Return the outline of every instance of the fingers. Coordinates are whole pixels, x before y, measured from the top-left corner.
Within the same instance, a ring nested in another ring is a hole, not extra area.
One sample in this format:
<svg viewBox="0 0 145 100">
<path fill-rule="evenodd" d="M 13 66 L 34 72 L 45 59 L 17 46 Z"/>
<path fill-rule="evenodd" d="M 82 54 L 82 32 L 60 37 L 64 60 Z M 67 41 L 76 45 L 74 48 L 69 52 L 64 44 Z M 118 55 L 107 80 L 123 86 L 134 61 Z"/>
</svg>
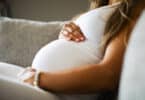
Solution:
<svg viewBox="0 0 145 100">
<path fill-rule="evenodd" d="M 28 72 L 30 71 L 26 72 L 19 76 L 18 78 L 20 81 L 24 81 L 32 77 L 35 73 L 36 72 Z"/>
<path fill-rule="evenodd" d="M 79 27 L 79 26 L 76 25 L 72 22 L 69 23 L 64 25 L 63 30 L 62 28 L 61 34 L 63 34 L 66 39 L 69 40 L 75 41 L 78 42 L 86 40 L 85 39 L 85 38 Z"/>
<path fill-rule="evenodd" d="M 85 38 L 82 36 L 83 35 L 79 33 L 81 32 L 75 31 L 70 34 L 69 35 L 69 36 L 73 42 L 74 41 L 79 42 L 84 41 Z"/>
<path fill-rule="evenodd" d="M 28 67 L 26 68 L 22 71 L 20 73 L 19 72 L 17 76 L 20 77 L 26 73 L 28 72 L 32 72 L 32 73 L 37 71 L 31 67 Z"/>
<path fill-rule="evenodd" d="M 81 33 L 77 31 L 71 32 L 66 31 L 68 30 L 64 30 L 63 33 L 62 33 L 67 40 L 70 40 L 78 42 L 86 40 L 85 39 L 85 37 L 80 34 Z"/>
<path fill-rule="evenodd" d="M 76 30 L 81 31 L 79 26 L 72 22 L 71 22 L 67 25 L 69 25 L 69 28 L 70 26 L 72 30 Z"/>
</svg>

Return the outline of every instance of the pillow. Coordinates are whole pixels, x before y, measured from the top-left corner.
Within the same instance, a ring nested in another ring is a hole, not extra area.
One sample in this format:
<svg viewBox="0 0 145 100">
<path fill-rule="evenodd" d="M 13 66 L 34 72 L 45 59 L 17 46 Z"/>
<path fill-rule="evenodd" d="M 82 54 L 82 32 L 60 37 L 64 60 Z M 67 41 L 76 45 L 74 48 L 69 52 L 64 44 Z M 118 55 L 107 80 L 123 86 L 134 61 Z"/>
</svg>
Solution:
<svg viewBox="0 0 145 100">
<path fill-rule="evenodd" d="M 120 92 L 119 96 L 119 100 L 144 100 L 145 98 L 145 44 L 144 46 L 145 40 L 145 10 L 144 12 L 139 20 L 139 21 L 136 26 L 132 34 L 127 51 L 125 57 L 124 66 L 121 81 Z"/>
<path fill-rule="evenodd" d="M 63 22 L 45 22 L 33 21 L 21 19 L 20 19 L 1 18 L 0 19 L 0 61 L 19 65 L 23 66 L 27 66 L 31 65 L 32 61 L 33 58 L 36 52 L 45 44 L 57 38 L 59 32 L 63 24 Z"/>
</svg>

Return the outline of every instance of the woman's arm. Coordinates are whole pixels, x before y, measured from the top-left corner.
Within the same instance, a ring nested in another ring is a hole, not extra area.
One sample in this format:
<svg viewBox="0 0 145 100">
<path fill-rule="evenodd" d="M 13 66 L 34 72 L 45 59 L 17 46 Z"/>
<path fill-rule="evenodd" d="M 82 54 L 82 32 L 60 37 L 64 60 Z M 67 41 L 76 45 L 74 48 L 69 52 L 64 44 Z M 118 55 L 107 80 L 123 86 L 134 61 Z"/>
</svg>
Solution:
<svg viewBox="0 0 145 100">
<path fill-rule="evenodd" d="M 118 85 L 121 69 L 124 54 L 125 50 L 124 37 L 123 31 L 122 33 L 112 40 L 109 44 L 106 49 L 105 55 L 102 61 L 98 64 L 77 67 L 77 69 L 68 70 L 63 72 L 52 73 L 42 72 L 40 75 L 40 87 L 44 89 L 49 90 L 56 92 L 71 93 L 77 93 L 75 92 L 82 93 L 93 92 L 105 90 L 111 90 L 115 89 Z"/>
</svg>

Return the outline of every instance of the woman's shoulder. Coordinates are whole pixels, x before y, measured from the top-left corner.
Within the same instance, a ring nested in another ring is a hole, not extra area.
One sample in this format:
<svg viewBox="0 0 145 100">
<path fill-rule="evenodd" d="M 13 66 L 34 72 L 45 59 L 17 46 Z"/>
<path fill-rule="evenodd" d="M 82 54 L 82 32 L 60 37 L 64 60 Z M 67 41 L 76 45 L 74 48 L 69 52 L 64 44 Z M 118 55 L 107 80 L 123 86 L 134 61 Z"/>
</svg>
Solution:
<svg viewBox="0 0 145 100">
<path fill-rule="evenodd" d="M 95 9 L 89 11 L 103 10 L 110 9 L 114 9 L 118 8 L 118 7 L 120 4 L 120 2 L 118 2 L 110 5 L 106 5 Z"/>
<path fill-rule="evenodd" d="M 118 2 L 116 3 L 115 3 L 108 5 L 100 7 L 100 8 L 104 9 L 109 8 L 116 8 L 117 7 L 122 3 Z"/>
<path fill-rule="evenodd" d="M 100 17 L 102 21 L 102 18 L 106 23 L 106 19 L 110 18 L 109 17 L 115 10 L 119 5 L 121 3 L 116 3 L 114 4 L 105 6 L 94 9 L 87 12 L 78 17 L 77 20 L 80 19 L 86 19 L 91 18 L 93 21 L 93 19 L 97 20 L 98 17 L 100 21 Z"/>
<path fill-rule="evenodd" d="M 120 2 L 116 3 L 113 3 L 115 4 L 103 6 L 89 11 L 81 15 L 83 16 L 84 15 L 96 14 L 99 15 L 97 14 L 101 15 L 104 15 L 109 14 L 115 10 L 117 7 L 118 9 L 118 7 L 120 4 Z"/>
<path fill-rule="evenodd" d="M 76 15 L 78 16 L 73 17 L 73 20 L 75 20 L 81 17 L 85 16 L 89 14 L 89 15 L 93 13 L 93 14 L 98 13 L 96 14 L 103 12 L 101 13 L 105 12 L 103 13 L 109 13 L 110 9 L 111 11 L 115 9 L 119 6 L 120 2 L 116 3 L 113 3 L 115 4 L 103 6 L 95 9 L 93 9 L 81 14 Z M 100 15 L 101 15 L 101 14 L 100 13 Z"/>
</svg>

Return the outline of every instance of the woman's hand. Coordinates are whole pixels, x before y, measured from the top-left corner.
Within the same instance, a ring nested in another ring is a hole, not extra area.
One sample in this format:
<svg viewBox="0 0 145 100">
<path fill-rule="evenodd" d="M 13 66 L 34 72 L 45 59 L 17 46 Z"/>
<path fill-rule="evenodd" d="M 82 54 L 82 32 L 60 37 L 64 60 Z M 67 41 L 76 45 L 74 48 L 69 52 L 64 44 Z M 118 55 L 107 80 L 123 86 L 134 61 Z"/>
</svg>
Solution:
<svg viewBox="0 0 145 100">
<path fill-rule="evenodd" d="M 23 82 L 28 84 L 33 85 L 35 73 L 36 73 L 36 70 L 30 67 L 27 68 L 23 71 L 21 73 L 20 72 L 18 76 L 19 80 Z"/>
<path fill-rule="evenodd" d="M 73 41 L 80 42 L 85 40 L 85 37 L 81 31 L 80 27 L 75 24 L 76 23 L 71 22 L 66 24 L 65 24 L 60 33 L 59 38 L 64 38 L 70 41 Z"/>
</svg>

